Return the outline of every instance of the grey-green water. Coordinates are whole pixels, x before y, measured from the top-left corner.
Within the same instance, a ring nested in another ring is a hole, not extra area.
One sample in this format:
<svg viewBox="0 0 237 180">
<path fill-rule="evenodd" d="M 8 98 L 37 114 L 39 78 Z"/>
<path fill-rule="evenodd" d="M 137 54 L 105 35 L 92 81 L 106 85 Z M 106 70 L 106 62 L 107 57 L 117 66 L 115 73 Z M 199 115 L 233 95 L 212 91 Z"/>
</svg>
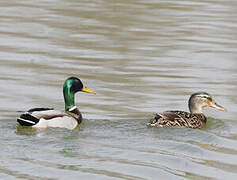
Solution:
<svg viewBox="0 0 237 180">
<path fill-rule="evenodd" d="M 108 0 L 53 0 L 20 0 L 0 0 L 0 145 L 0 179 L 130 179 L 237 179 L 237 173 L 237 90 L 237 2 L 233 0 L 165 0 L 120 0 L 116 1 Z M 96 91 L 96 95 L 80 93 L 76 94 L 76 101 L 85 119 L 81 127 L 72 131 L 64 129 L 54 129 L 36 130 L 18 127 L 16 121 L 19 112 L 34 107 L 53 107 L 63 109 L 62 85 L 67 76 L 79 76 L 87 86 Z M 222 112 L 211 109 L 204 110 L 209 120 L 206 127 L 200 130 L 181 128 L 147 128 L 146 124 L 155 112 L 177 109 L 188 110 L 187 103 L 190 94 L 197 91 L 206 91 L 212 94 L 218 103 L 227 108 L 229 112 Z"/>
</svg>

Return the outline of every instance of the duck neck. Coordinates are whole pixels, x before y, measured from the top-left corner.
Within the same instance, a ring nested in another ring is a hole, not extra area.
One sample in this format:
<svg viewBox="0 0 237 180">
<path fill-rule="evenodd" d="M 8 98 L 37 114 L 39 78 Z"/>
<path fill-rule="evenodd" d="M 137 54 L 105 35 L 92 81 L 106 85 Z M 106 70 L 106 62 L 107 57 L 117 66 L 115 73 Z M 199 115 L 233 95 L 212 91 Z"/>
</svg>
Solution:
<svg viewBox="0 0 237 180">
<path fill-rule="evenodd" d="M 193 114 L 195 113 L 196 114 L 201 114 L 202 113 L 202 109 L 203 108 L 199 107 L 192 106 L 191 108 L 189 107 L 190 112 Z"/>
<path fill-rule="evenodd" d="M 195 100 L 190 99 L 189 102 L 189 109 L 191 113 L 200 114 L 202 113 L 202 109 L 203 107 L 198 105 L 193 101 Z"/>
<path fill-rule="evenodd" d="M 75 106 L 75 96 L 74 98 L 75 93 L 71 91 L 70 85 L 69 87 L 66 83 L 66 85 L 64 85 L 63 92 L 65 104 L 65 110 L 69 110 Z"/>
</svg>

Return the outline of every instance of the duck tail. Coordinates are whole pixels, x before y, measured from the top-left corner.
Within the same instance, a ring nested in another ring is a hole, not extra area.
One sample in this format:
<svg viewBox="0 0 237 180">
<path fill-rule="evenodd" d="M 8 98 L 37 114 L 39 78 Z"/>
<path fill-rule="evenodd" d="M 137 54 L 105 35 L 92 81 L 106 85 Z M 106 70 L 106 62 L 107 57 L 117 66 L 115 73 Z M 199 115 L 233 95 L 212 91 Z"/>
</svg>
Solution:
<svg viewBox="0 0 237 180">
<path fill-rule="evenodd" d="M 23 126 L 31 126 L 36 125 L 39 121 L 39 119 L 35 117 L 31 114 L 27 113 L 22 114 L 19 118 L 17 118 L 18 123 Z"/>
<path fill-rule="evenodd" d="M 154 117 L 151 119 L 149 123 L 147 123 L 147 126 L 156 126 L 158 121 L 160 121 L 158 120 L 163 118 L 163 116 L 161 114 L 157 113 L 156 113 Z"/>
</svg>

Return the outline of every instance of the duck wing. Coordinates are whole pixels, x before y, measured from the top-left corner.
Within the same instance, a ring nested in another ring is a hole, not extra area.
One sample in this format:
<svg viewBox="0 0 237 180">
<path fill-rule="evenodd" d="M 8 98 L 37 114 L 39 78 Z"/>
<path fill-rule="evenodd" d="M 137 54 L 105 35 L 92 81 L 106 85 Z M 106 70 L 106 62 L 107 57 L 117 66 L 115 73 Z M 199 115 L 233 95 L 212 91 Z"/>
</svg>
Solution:
<svg viewBox="0 0 237 180">
<path fill-rule="evenodd" d="M 202 114 L 193 114 L 183 111 L 166 111 L 162 113 L 157 113 L 153 119 L 147 125 L 160 127 L 173 126 L 185 126 L 191 128 L 200 128 L 206 121 L 206 117 Z"/>
<path fill-rule="evenodd" d="M 51 108 L 33 108 L 22 114 L 20 116 L 17 120 L 20 125 L 27 126 L 33 126 L 37 124 L 40 120 L 42 118 L 46 120 L 50 120 L 54 118 L 66 116 L 68 115 L 64 113 L 66 112 L 57 111 Z"/>
</svg>

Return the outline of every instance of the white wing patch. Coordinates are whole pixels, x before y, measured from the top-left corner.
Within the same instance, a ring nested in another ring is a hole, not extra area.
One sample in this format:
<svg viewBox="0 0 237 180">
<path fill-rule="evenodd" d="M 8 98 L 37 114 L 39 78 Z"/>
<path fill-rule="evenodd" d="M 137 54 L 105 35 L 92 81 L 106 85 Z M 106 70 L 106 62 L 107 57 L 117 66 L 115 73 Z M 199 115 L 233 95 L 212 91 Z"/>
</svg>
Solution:
<svg viewBox="0 0 237 180">
<path fill-rule="evenodd" d="M 75 128 L 78 124 L 76 120 L 73 118 L 69 116 L 65 116 L 61 117 L 54 118 L 51 120 L 46 120 L 43 118 L 41 118 L 39 122 L 35 125 L 31 127 L 42 128 L 53 127 L 66 128 L 71 130 Z"/>
</svg>

